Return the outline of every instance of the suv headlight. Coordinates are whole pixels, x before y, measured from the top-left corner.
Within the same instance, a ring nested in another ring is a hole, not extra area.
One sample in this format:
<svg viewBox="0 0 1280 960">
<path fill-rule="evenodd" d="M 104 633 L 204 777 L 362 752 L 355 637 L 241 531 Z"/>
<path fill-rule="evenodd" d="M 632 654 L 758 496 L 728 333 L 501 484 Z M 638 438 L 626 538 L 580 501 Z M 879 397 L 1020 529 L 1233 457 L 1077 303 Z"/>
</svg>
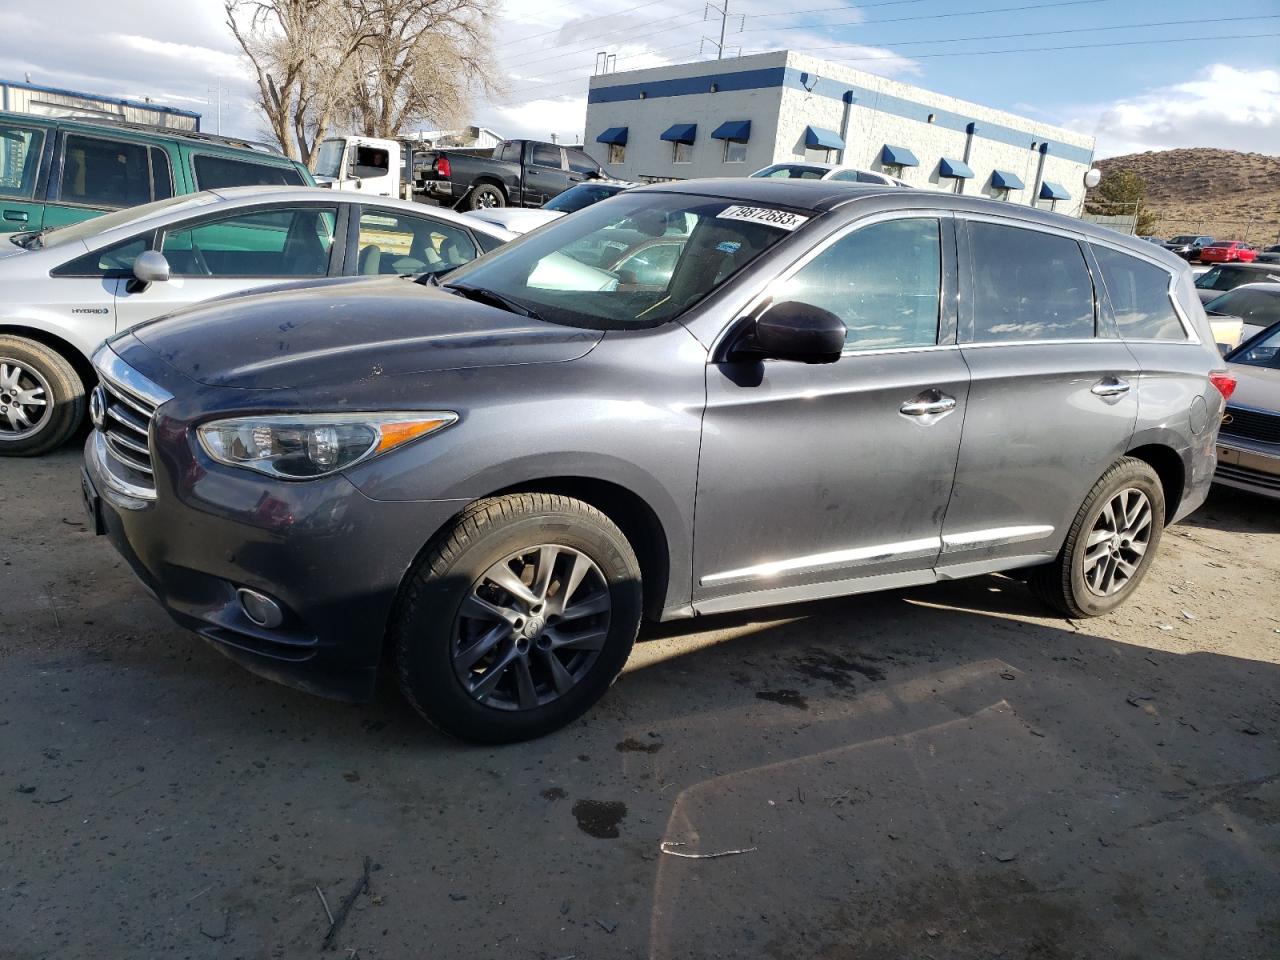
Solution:
<svg viewBox="0 0 1280 960">
<path fill-rule="evenodd" d="M 213 421 L 199 426 L 196 432 L 201 446 L 209 456 L 220 463 L 253 470 L 274 477 L 293 480 L 313 479 L 334 473 L 451 425 L 459 418 L 451 411 L 424 412 L 284 415 L 236 418 Z"/>
</svg>

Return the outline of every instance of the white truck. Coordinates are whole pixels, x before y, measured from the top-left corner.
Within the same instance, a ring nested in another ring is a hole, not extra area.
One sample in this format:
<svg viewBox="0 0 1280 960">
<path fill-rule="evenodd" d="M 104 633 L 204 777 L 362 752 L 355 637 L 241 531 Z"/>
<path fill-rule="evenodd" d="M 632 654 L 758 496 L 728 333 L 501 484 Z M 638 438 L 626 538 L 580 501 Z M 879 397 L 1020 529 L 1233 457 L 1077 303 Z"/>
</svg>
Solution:
<svg viewBox="0 0 1280 960">
<path fill-rule="evenodd" d="M 317 186 L 340 190 L 356 190 L 379 196 L 423 201 L 425 184 L 423 173 L 431 168 L 435 155 L 434 148 L 408 139 L 390 139 L 355 135 L 327 138 L 321 144 L 313 171 Z M 451 151 L 485 156 L 491 153 L 491 149 L 478 148 Z"/>
</svg>

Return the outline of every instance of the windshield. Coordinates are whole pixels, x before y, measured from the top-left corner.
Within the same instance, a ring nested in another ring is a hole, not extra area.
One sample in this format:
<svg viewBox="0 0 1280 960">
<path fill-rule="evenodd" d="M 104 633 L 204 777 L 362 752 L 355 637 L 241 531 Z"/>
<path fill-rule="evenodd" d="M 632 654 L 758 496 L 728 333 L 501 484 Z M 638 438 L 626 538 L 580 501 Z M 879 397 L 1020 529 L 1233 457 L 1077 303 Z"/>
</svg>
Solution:
<svg viewBox="0 0 1280 960">
<path fill-rule="evenodd" d="M 1280 271 L 1255 270 L 1247 268 L 1215 266 L 1195 279 L 1194 284 L 1199 289 L 1222 291 L 1228 291 L 1248 282 L 1280 282 Z"/>
<path fill-rule="evenodd" d="M 604 330 L 649 327 L 665 323 L 694 305 L 805 221 L 811 215 L 736 204 L 723 199 L 689 195 L 626 191 L 553 223 L 454 272 L 445 287 L 479 291 L 514 302 L 551 322 Z"/>
<path fill-rule="evenodd" d="M 624 189 L 621 185 L 591 184 L 584 183 L 573 187 L 544 204 L 542 209 L 566 213 L 574 212 L 614 195 Z"/>
<path fill-rule="evenodd" d="M 1248 323 L 1260 326 L 1267 326 L 1280 320 L 1280 284 L 1268 289 L 1269 285 L 1260 285 L 1255 287 L 1240 287 L 1212 300 L 1205 305 L 1205 312 L 1240 318 Z"/>
<path fill-rule="evenodd" d="M 162 212 L 182 205 L 199 206 L 216 202 L 218 198 L 212 193 L 207 192 L 174 197 L 125 209 L 65 226 L 47 229 L 37 234 L 27 234 L 30 240 L 21 244 L 29 249 L 50 248 L 77 241 L 84 241 L 106 231 L 138 222 Z"/>
<path fill-rule="evenodd" d="M 341 166 L 345 140 L 341 139 L 328 139 L 323 141 L 318 152 L 313 171 L 314 175 L 337 179 L 341 177 Z"/>
<path fill-rule="evenodd" d="M 1232 362 L 1276 369 L 1280 369 L 1280 322 L 1244 344 L 1236 350 L 1226 355 L 1226 359 Z"/>
</svg>

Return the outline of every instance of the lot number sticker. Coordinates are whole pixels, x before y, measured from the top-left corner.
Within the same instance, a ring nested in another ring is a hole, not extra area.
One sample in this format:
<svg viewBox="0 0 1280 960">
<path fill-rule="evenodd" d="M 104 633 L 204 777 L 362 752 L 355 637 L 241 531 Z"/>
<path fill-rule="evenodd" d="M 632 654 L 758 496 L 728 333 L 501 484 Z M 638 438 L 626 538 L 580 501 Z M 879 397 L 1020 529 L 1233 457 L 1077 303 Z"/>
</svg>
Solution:
<svg viewBox="0 0 1280 960">
<path fill-rule="evenodd" d="M 739 205 L 731 205 L 719 214 L 717 218 L 755 222 L 792 232 L 808 220 L 808 216 L 770 208 Z"/>
</svg>

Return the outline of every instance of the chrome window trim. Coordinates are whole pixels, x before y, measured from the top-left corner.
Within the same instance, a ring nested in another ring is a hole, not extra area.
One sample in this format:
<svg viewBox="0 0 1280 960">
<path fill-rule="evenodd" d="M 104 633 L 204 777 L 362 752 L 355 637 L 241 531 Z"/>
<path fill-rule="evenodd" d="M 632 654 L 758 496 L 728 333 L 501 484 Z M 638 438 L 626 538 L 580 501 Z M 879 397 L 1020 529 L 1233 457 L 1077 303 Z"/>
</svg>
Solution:
<svg viewBox="0 0 1280 960">
<path fill-rule="evenodd" d="M 939 247 L 940 269 L 945 269 L 946 258 L 941 230 L 943 218 L 954 219 L 954 212 L 940 208 L 923 207 L 916 209 L 903 209 L 873 213 L 841 227 L 812 247 L 768 281 L 763 289 L 718 333 L 708 353 L 709 358 L 717 356 L 725 341 L 743 317 L 751 316 L 767 301 L 773 298 L 771 291 L 775 286 L 786 282 L 830 247 L 855 231 L 884 222 L 903 219 L 935 219 L 939 221 Z M 852 351 L 842 351 L 842 356 L 938 349 L 953 346 L 955 344 L 940 344 L 882 348 L 868 348 Z M 942 321 L 944 279 L 940 272 L 938 327 L 940 332 Z"/>
<path fill-rule="evenodd" d="M 1062 345 L 1098 345 L 1103 344 L 1113 346 L 1123 341 L 1114 339 L 1093 337 L 1095 338 L 1074 338 L 1035 340 L 989 341 L 965 343 L 957 345 L 963 350 L 1014 347 L 1032 347 Z"/>
</svg>

